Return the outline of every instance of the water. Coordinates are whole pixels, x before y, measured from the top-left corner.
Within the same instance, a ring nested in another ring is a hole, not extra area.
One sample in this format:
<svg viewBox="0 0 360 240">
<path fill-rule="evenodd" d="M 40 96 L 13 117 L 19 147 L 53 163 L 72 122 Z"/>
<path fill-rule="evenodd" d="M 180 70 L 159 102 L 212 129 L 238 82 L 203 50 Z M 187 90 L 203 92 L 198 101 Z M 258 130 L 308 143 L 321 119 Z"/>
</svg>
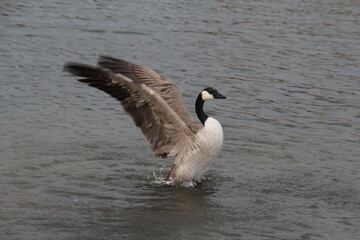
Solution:
<svg viewBox="0 0 360 240">
<path fill-rule="evenodd" d="M 74 1 L 66 3 L 51 1 L 1 1 L 0 90 L 0 159 L 0 239 L 357 239 L 360 233 L 360 110 L 360 40 L 359 27 L 360 6 L 357 0 L 307 1 L 244 1 Z M 100 53 L 119 57 L 148 66 L 178 83 L 181 88 L 190 111 L 195 116 L 193 108 L 194 96 L 206 86 L 217 87 L 228 99 L 205 104 L 208 114 L 218 119 L 223 125 L 225 137 L 223 150 L 204 180 L 194 189 L 157 184 L 171 166 L 171 161 L 155 159 L 146 142 L 116 101 L 101 92 L 83 85 L 62 71 L 62 65 L 69 60 L 93 64 Z"/>
</svg>

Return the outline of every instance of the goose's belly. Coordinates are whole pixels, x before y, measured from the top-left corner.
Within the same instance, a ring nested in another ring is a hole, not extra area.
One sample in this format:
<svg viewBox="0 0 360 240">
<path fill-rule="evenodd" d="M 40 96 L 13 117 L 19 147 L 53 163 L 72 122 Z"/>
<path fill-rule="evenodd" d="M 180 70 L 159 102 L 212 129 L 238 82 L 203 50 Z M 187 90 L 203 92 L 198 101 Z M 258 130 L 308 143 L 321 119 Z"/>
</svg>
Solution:
<svg viewBox="0 0 360 240">
<path fill-rule="evenodd" d="M 198 179 L 205 173 L 215 157 L 217 156 L 220 151 L 222 147 L 223 141 L 223 131 L 221 126 L 219 122 L 212 118 L 208 118 L 205 123 L 205 125 L 196 135 L 195 140 L 189 147 L 186 153 L 182 156 L 177 157 L 185 158 L 180 161 L 181 163 L 178 167 L 176 175 L 177 180 L 184 181 L 189 181 L 193 179 Z"/>
</svg>

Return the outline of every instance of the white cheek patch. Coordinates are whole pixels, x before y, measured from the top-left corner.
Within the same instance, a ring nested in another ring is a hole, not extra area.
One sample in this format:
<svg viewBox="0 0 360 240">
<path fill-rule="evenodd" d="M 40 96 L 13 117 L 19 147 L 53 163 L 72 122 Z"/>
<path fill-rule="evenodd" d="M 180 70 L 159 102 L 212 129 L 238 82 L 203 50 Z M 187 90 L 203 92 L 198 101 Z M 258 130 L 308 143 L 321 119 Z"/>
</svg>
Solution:
<svg viewBox="0 0 360 240">
<path fill-rule="evenodd" d="M 207 91 L 202 91 L 201 93 L 203 102 L 204 101 L 209 100 L 213 100 L 214 99 L 213 95 L 209 94 Z"/>
</svg>

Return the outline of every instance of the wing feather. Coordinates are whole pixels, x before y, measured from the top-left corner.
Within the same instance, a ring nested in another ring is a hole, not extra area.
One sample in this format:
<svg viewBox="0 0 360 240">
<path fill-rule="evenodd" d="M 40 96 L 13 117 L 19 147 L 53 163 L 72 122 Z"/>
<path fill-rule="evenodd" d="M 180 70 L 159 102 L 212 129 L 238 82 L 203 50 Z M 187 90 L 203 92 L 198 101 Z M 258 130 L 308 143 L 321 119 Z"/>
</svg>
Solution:
<svg viewBox="0 0 360 240">
<path fill-rule="evenodd" d="M 154 71 L 146 67 L 136 64 L 119 59 L 107 56 L 100 56 L 98 61 L 98 65 L 104 68 L 116 73 L 120 73 L 134 81 L 136 83 L 143 84 L 150 88 L 158 94 L 178 115 L 187 126 L 195 133 L 202 127 L 202 125 L 193 120 L 190 115 L 187 109 L 180 91 L 178 86 L 173 82 L 163 76 L 158 74 Z"/>
<path fill-rule="evenodd" d="M 121 73 L 115 73 L 109 70 L 98 67 L 75 63 L 67 63 L 64 67 L 64 69 L 77 76 L 83 77 L 80 82 L 86 83 L 90 86 L 103 91 L 120 101 L 124 109 L 132 118 L 136 126 L 140 128 L 142 132 L 150 144 L 151 147 L 158 157 L 164 158 L 168 156 L 177 155 L 183 145 L 192 140 L 194 134 L 178 115 L 158 93 L 151 88 L 142 83 L 136 82 Z"/>
</svg>

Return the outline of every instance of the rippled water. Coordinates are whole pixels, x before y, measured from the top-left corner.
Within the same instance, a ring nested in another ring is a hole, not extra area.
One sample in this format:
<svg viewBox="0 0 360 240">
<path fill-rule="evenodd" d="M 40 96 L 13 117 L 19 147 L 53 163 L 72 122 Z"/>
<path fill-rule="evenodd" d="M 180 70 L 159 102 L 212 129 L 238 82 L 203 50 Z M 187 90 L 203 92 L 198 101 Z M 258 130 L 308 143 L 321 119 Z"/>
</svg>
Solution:
<svg viewBox="0 0 360 240">
<path fill-rule="evenodd" d="M 75 1 L 64 3 L 60 1 L 1 1 L 0 82 L 0 134 L 0 234 L 2 239 L 356 239 L 360 233 L 360 80 L 360 4 L 357 0 L 257 1 Z M 111 55 L 148 66 L 177 82 L 183 91 L 185 100 L 194 116 L 193 103 L 198 91 L 209 85 L 217 88 L 229 99 L 206 104 L 207 112 L 222 123 L 225 135 L 223 150 L 203 182 L 195 188 L 185 188 L 155 184 L 166 174 L 172 162 L 155 159 L 146 142 L 117 102 L 103 93 L 77 82 L 61 70 L 66 61 L 77 61 L 93 64 L 99 54 Z"/>
</svg>

